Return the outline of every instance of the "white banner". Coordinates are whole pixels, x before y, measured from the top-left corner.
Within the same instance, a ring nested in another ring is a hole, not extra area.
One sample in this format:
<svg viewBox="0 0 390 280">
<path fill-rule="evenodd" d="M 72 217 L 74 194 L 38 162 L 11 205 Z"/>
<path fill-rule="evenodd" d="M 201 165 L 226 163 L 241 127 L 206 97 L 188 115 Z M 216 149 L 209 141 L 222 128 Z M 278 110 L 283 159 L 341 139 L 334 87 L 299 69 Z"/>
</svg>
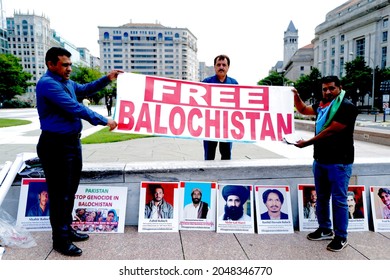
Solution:
<svg viewBox="0 0 390 280">
<path fill-rule="evenodd" d="M 281 141 L 285 135 L 294 133 L 294 114 L 293 95 L 290 87 L 274 86 L 247 86 L 224 84 L 210 84 L 171 79 L 137 74 L 126 73 L 119 75 L 117 83 L 117 99 L 114 119 L 118 122 L 117 132 L 122 132 L 188 138 L 196 138 L 223 141 L 259 142 L 264 140 Z"/>
</svg>

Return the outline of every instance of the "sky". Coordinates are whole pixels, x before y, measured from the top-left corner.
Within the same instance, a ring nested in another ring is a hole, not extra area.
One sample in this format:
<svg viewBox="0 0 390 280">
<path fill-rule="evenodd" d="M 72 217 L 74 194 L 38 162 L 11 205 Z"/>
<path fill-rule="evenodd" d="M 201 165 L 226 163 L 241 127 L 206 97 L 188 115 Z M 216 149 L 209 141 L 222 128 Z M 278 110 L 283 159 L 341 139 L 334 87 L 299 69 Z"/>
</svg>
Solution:
<svg viewBox="0 0 390 280">
<path fill-rule="evenodd" d="M 89 49 L 92 55 L 99 56 L 99 48 L 98 41 L 99 31 L 98 26 L 120 26 L 130 22 L 137 23 L 159 23 L 167 27 L 187 28 L 197 38 L 198 60 L 205 62 L 207 66 L 212 66 L 214 57 L 220 54 L 226 54 L 232 59 L 228 75 L 234 78 L 242 85 L 256 85 L 258 81 L 268 76 L 268 72 L 277 62 L 283 60 L 283 38 L 291 20 L 298 31 L 298 48 L 308 45 L 314 37 L 316 27 L 325 21 L 325 17 L 327 13 L 346 2 L 348 0 L 328 0 L 324 1 L 302 0 L 274 0 L 270 1 L 250 0 L 226 0 L 222 1 L 202 0 L 185 1 L 181 0 L 118 0 L 114 1 L 90 0 L 70 0 L 64 1 L 42 0 L 2 0 L 4 9 L 7 17 L 13 17 L 15 11 L 17 12 L 44 15 L 50 19 L 51 28 L 56 30 L 57 34 L 78 47 L 84 47 Z"/>
</svg>

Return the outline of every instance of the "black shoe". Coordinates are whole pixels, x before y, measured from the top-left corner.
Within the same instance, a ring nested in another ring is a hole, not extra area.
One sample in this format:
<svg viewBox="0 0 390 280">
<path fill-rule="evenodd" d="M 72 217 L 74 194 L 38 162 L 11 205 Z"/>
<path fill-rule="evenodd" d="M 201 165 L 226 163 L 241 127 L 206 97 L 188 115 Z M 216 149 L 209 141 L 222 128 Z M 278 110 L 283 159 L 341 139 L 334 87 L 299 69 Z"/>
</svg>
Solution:
<svg viewBox="0 0 390 280">
<path fill-rule="evenodd" d="M 73 229 L 70 233 L 70 240 L 73 242 L 85 241 L 89 239 L 89 235 L 87 234 L 81 234 L 76 231 L 73 231 Z"/>
<path fill-rule="evenodd" d="M 71 242 L 62 242 L 64 243 L 53 244 L 53 249 L 62 254 L 68 256 L 81 256 L 82 252 L 82 250 L 76 246 Z"/>
<path fill-rule="evenodd" d="M 348 242 L 346 238 L 338 237 L 340 236 L 335 236 L 333 240 L 328 244 L 327 249 L 334 252 L 338 252 L 345 248 L 348 244 Z"/>
<path fill-rule="evenodd" d="M 318 228 L 317 230 L 313 232 L 308 234 L 307 237 L 310 240 L 316 241 L 323 240 L 329 240 L 333 239 L 333 231 L 330 229 Z"/>
</svg>

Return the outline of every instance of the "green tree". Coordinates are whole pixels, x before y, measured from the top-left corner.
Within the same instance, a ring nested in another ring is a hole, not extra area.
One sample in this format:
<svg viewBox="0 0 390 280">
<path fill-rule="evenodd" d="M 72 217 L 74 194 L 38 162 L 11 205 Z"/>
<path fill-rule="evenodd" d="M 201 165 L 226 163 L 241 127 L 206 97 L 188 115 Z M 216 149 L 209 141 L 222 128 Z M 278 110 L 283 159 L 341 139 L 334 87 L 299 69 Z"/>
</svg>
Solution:
<svg viewBox="0 0 390 280">
<path fill-rule="evenodd" d="M 346 63 L 345 66 L 346 74 L 342 81 L 343 88 L 346 92 L 347 96 L 353 100 L 351 101 L 355 104 L 359 101 L 363 101 L 365 96 L 368 92 L 371 96 L 372 86 L 372 69 L 366 65 L 366 63 L 362 57 L 358 57 L 352 61 Z M 370 104 L 362 104 L 367 106 Z M 377 78 L 376 81 L 380 81 Z M 378 69 L 376 69 L 377 74 Z"/>
<path fill-rule="evenodd" d="M 295 83 L 294 86 L 298 91 L 302 100 L 305 102 L 310 99 L 312 103 L 322 98 L 321 79 L 321 73 L 318 69 L 314 67 L 310 73 L 309 75 L 304 75 L 299 78 Z"/>
<path fill-rule="evenodd" d="M 284 84 L 288 84 L 292 81 L 289 81 L 287 78 L 283 77 L 283 74 L 276 71 L 271 71 L 269 75 L 265 78 L 261 80 L 256 84 L 261 85 L 278 86 L 282 86 L 284 81 Z"/>
<path fill-rule="evenodd" d="M 71 75 L 71 79 L 76 82 L 82 84 L 88 83 L 98 79 L 102 77 L 104 74 L 100 72 L 98 68 L 94 68 L 81 66 L 74 66 L 73 71 Z M 115 90 L 117 85 L 113 83 L 101 90 L 91 97 L 92 99 L 92 103 L 94 104 L 98 104 L 101 99 L 107 95 L 111 93 L 112 94 L 114 88 Z M 80 103 L 81 101 L 84 97 L 85 96 L 79 98 Z"/>
<path fill-rule="evenodd" d="M 9 54 L 0 54 L 0 103 L 3 103 L 5 101 L 9 101 L 15 98 L 15 96 L 20 96 L 26 93 L 27 88 L 32 85 L 35 83 L 27 82 L 33 77 L 30 73 L 23 71 L 23 67 L 20 63 L 20 59 L 13 55 Z"/>
</svg>

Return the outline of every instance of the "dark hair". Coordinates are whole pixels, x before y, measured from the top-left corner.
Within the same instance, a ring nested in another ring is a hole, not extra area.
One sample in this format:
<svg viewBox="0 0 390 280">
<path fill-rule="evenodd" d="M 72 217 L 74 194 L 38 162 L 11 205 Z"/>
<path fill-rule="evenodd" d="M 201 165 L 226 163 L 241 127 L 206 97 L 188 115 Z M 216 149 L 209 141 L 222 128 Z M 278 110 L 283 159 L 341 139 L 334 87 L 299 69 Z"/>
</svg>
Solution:
<svg viewBox="0 0 390 280">
<path fill-rule="evenodd" d="M 63 48 L 59 47 L 51 47 L 47 52 L 45 58 L 45 60 L 46 66 L 49 61 L 50 61 L 54 64 L 58 64 L 57 63 L 59 60 L 59 56 L 65 56 L 70 58 L 71 57 L 71 53 L 67 50 Z"/>
<path fill-rule="evenodd" d="M 230 58 L 226 55 L 221 54 L 221 55 L 216 56 L 214 59 L 214 66 L 215 66 L 217 61 L 226 59 L 227 61 L 228 66 L 230 66 Z"/>
<path fill-rule="evenodd" d="M 378 192 L 378 196 L 381 197 L 382 193 L 390 194 L 390 189 L 386 188 L 380 188 Z"/>
<path fill-rule="evenodd" d="M 265 191 L 262 195 L 263 203 L 265 204 L 268 198 L 268 196 L 270 193 L 274 193 L 278 195 L 279 199 L 283 205 L 284 199 L 284 198 L 282 194 L 279 190 L 275 189 L 269 189 Z"/>
<path fill-rule="evenodd" d="M 151 194 L 154 195 L 155 191 L 157 188 L 161 188 L 164 194 L 164 189 L 161 184 L 151 184 L 149 185 Z"/>
<path fill-rule="evenodd" d="M 323 85 L 325 83 L 330 83 L 334 82 L 334 83 L 336 87 L 340 87 L 341 83 L 338 77 L 336 76 L 327 76 L 323 77 L 321 81 Z"/>
</svg>

